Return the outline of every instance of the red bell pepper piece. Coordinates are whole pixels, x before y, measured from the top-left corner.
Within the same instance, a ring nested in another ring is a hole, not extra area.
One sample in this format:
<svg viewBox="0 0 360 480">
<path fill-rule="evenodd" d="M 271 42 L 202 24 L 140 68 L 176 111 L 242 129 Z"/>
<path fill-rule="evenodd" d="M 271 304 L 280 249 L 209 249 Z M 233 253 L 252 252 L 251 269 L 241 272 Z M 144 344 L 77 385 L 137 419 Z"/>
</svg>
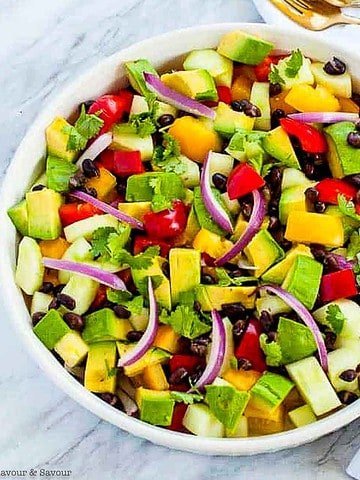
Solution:
<svg viewBox="0 0 360 480">
<path fill-rule="evenodd" d="M 102 214 L 103 212 L 99 210 L 91 204 L 87 203 L 71 203 L 62 205 L 59 209 L 59 213 L 61 221 L 63 227 L 84 219 L 91 217 L 97 214 Z"/>
<path fill-rule="evenodd" d="M 90 310 L 96 310 L 102 307 L 107 299 L 107 287 L 104 285 L 100 285 L 98 289 L 94 300 L 91 305 Z"/>
<path fill-rule="evenodd" d="M 174 407 L 172 419 L 170 426 L 166 428 L 174 431 L 181 432 L 185 433 L 187 431 L 182 422 L 185 415 L 187 409 L 187 405 L 183 403 L 177 403 Z"/>
<path fill-rule="evenodd" d="M 357 291 L 358 292 L 356 279 L 354 271 L 350 268 L 348 268 L 324 275 L 322 278 L 320 288 L 320 297 L 323 302 L 328 302 L 339 299 L 351 297 L 357 295 Z"/>
<path fill-rule="evenodd" d="M 289 118 L 283 118 L 279 120 L 282 127 L 288 134 L 297 138 L 303 151 L 316 154 L 327 153 L 328 149 L 327 141 L 325 135 L 314 127 L 305 123 L 300 122 Z"/>
<path fill-rule="evenodd" d="M 101 165 L 115 175 L 121 177 L 127 177 L 136 174 L 143 173 L 145 169 L 144 165 L 141 159 L 141 155 L 139 151 L 118 151 L 106 150 L 100 155 L 100 159 L 99 161 Z"/>
<path fill-rule="evenodd" d="M 288 56 L 286 55 L 280 55 L 276 56 L 268 56 L 258 65 L 254 67 L 254 71 L 256 78 L 258 82 L 268 82 L 269 80 L 269 75 L 271 70 L 271 66 L 274 64 L 276 65 L 282 59 Z"/>
<path fill-rule="evenodd" d="M 357 189 L 352 185 L 343 180 L 339 179 L 331 178 L 326 178 L 328 179 L 321 180 L 315 187 L 319 194 L 318 201 L 326 203 L 336 205 L 338 205 L 338 195 L 342 195 L 348 200 L 352 200 L 356 197 Z"/>
<path fill-rule="evenodd" d="M 146 232 L 150 238 L 159 239 L 171 239 L 181 234 L 185 229 L 187 221 L 187 209 L 182 201 L 177 200 L 173 202 L 171 209 L 167 209 L 159 212 L 153 212 L 145 214 L 143 218 L 144 227 Z"/>
<path fill-rule="evenodd" d="M 99 117 L 105 122 L 99 133 L 100 134 L 107 132 L 111 128 L 114 123 L 121 121 L 125 113 L 129 113 L 130 111 L 133 98 L 133 94 L 128 90 L 125 89 L 120 91 L 117 95 L 108 94 L 102 96 L 95 100 L 93 104 L 90 107 L 88 113 L 91 114 L 95 114 L 99 112 Z"/>
<path fill-rule="evenodd" d="M 255 319 L 251 319 L 246 330 L 241 339 L 238 345 L 235 350 L 235 357 L 238 359 L 245 359 L 251 362 L 252 368 L 253 369 L 261 373 L 265 371 L 267 367 L 265 362 L 264 355 L 262 351 L 260 346 L 260 342 L 259 338 L 261 334 L 261 329 L 259 321 Z"/>
<path fill-rule="evenodd" d="M 183 368 L 190 374 L 194 372 L 198 366 L 203 364 L 203 359 L 200 357 L 192 355 L 186 355 L 176 354 L 178 355 L 173 355 L 169 361 L 169 368 L 171 373 L 174 373 L 178 368 Z"/>
<path fill-rule="evenodd" d="M 233 200 L 237 199 L 250 193 L 255 190 L 256 190 L 265 185 L 265 181 L 251 166 L 246 163 L 242 163 L 233 169 L 228 178 L 227 185 L 227 191 L 230 199 Z"/>
<path fill-rule="evenodd" d="M 133 250 L 134 256 L 142 252 L 151 246 L 160 246 L 160 255 L 166 258 L 171 248 L 171 244 L 161 240 L 153 239 L 140 235 L 135 238 L 134 243 Z"/>
<path fill-rule="evenodd" d="M 219 102 L 223 102 L 227 104 L 231 104 L 232 100 L 232 95 L 231 90 L 229 87 L 223 86 L 218 86 L 217 89 Z"/>
<path fill-rule="evenodd" d="M 201 255 L 201 259 L 202 263 L 206 263 L 204 264 L 210 267 L 215 267 L 216 265 L 216 259 L 212 257 L 208 254 L 206 252 L 202 252 Z"/>
</svg>

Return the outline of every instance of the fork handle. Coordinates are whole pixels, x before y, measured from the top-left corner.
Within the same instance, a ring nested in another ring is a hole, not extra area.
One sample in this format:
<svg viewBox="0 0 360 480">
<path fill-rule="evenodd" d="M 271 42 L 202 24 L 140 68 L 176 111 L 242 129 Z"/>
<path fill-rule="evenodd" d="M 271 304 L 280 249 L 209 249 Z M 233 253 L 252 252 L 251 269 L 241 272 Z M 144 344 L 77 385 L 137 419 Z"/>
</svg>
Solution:
<svg viewBox="0 0 360 480">
<path fill-rule="evenodd" d="M 360 18 L 350 16 L 348 15 L 343 14 L 339 15 L 339 22 L 345 24 L 360 25 Z"/>
</svg>

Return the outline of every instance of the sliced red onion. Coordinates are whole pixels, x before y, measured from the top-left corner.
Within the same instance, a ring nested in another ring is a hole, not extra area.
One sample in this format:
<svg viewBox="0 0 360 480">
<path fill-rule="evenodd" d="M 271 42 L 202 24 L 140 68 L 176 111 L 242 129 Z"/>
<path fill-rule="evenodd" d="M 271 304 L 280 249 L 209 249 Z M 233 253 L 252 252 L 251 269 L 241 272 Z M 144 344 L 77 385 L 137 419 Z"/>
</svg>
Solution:
<svg viewBox="0 0 360 480">
<path fill-rule="evenodd" d="M 328 358 L 327 351 L 323 337 L 320 330 L 315 321 L 310 313 L 300 301 L 288 292 L 280 287 L 273 285 L 264 285 L 259 288 L 260 291 L 263 290 L 276 295 L 293 309 L 311 331 L 313 335 L 316 342 L 319 354 L 320 363 L 324 371 L 328 371 Z"/>
<path fill-rule="evenodd" d="M 84 151 L 75 164 L 80 168 L 82 167 L 82 162 L 86 159 L 94 160 L 112 143 L 113 137 L 112 133 L 108 132 L 101 135 Z"/>
<path fill-rule="evenodd" d="M 124 408 L 124 410 L 126 414 L 131 416 L 135 414 L 136 413 L 138 409 L 137 405 L 133 399 L 128 396 L 128 394 L 122 390 L 118 389 L 116 393 L 120 400 Z"/>
<path fill-rule="evenodd" d="M 132 227 L 140 230 L 144 230 L 144 226 L 141 221 L 122 212 L 110 205 L 84 192 L 78 190 L 70 192 L 73 197 L 83 201 L 91 204 L 100 210 L 111 215 L 115 217 L 119 220 L 128 224 Z"/>
<path fill-rule="evenodd" d="M 157 76 L 149 73 L 144 73 L 144 77 L 148 88 L 152 92 L 156 94 L 158 99 L 171 105 L 180 110 L 190 113 L 194 115 L 201 116 L 214 120 L 216 116 L 215 111 L 199 102 L 183 95 L 166 86 Z"/>
<path fill-rule="evenodd" d="M 206 208 L 208 212 L 215 222 L 224 230 L 228 232 L 233 233 L 233 226 L 228 214 L 216 198 L 213 191 L 211 187 L 210 166 L 212 152 L 210 152 L 204 161 L 201 176 L 200 185 L 202 197 Z"/>
<path fill-rule="evenodd" d="M 158 315 L 158 310 L 153 287 L 151 278 L 149 276 L 148 281 L 149 309 L 149 322 L 147 327 L 143 335 L 140 340 L 133 349 L 132 349 L 119 359 L 118 364 L 119 367 L 123 367 L 131 365 L 143 357 L 146 352 L 150 349 L 155 339 L 157 332 L 159 324 Z"/>
<path fill-rule="evenodd" d="M 116 275 L 96 267 L 83 263 L 76 262 L 68 260 L 60 260 L 47 257 L 43 257 L 43 263 L 45 267 L 57 270 L 64 270 L 88 277 L 102 284 L 117 290 L 127 291 L 126 286 L 122 280 Z"/>
<path fill-rule="evenodd" d="M 265 217 L 266 211 L 266 207 L 263 195 L 260 191 L 256 190 L 252 192 L 254 201 L 252 213 L 247 227 L 239 239 L 229 251 L 227 252 L 215 262 L 217 266 L 222 266 L 228 262 L 242 251 L 243 251 L 260 229 L 263 223 Z"/>
<path fill-rule="evenodd" d="M 203 373 L 193 388 L 196 389 L 200 389 L 207 385 L 212 383 L 219 374 L 222 368 L 225 359 L 226 347 L 226 330 L 224 322 L 217 310 L 212 310 L 211 314 L 213 327 L 212 330 L 212 338 L 211 349 L 207 365 Z"/>
<path fill-rule="evenodd" d="M 341 255 L 329 252 L 326 256 L 327 259 L 331 259 L 332 261 L 333 266 L 340 270 L 347 269 L 352 269 L 354 266 L 355 261 L 347 260 Z"/>
<path fill-rule="evenodd" d="M 311 123 L 336 123 L 346 121 L 352 122 L 356 123 L 359 119 L 359 114 L 354 113 L 340 112 L 308 112 L 304 113 L 296 113 L 288 115 L 289 118 L 302 122 Z"/>
</svg>

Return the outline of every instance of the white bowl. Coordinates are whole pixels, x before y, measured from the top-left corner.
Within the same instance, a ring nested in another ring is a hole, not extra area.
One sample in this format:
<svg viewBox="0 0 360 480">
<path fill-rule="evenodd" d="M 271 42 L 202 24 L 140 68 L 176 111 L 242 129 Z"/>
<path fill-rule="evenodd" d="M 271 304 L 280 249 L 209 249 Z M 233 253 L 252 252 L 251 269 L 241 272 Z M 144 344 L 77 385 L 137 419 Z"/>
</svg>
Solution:
<svg viewBox="0 0 360 480">
<path fill-rule="evenodd" d="M 45 144 L 44 129 L 57 114 L 68 117 L 74 113 L 81 102 L 115 90 L 125 84 L 124 61 L 147 57 L 159 70 L 172 64 L 185 53 L 195 48 L 215 47 L 224 33 L 236 29 L 240 29 L 256 34 L 275 43 L 278 49 L 288 50 L 299 47 L 306 54 L 314 58 L 325 60 L 334 54 L 346 60 L 355 78 L 360 79 L 360 63 L 359 55 L 343 49 L 338 45 L 326 43 L 307 34 L 260 24 L 233 24 L 202 26 L 173 32 L 144 41 L 113 55 L 101 62 L 63 91 L 38 117 L 29 130 L 18 149 L 10 166 L 2 186 L 0 214 L 0 286 L 6 308 L 19 336 L 33 357 L 50 378 L 71 397 L 93 413 L 127 431 L 161 445 L 182 450 L 217 455 L 249 455 L 292 447 L 312 441 L 341 427 L 360 417 L 360 401 L 312 425 L 279 434 L 247 439 L 215 439 L 199 437 L 173 432 L 144 423 L 139 420 L 132 418 L 108 405 L 89 392 L 70 376 L 60 364 L 35 336 L 32 332 L 29 314 L 22 295 L 14 282 L 17 234 L 6 213 L 8 208 L 20 200 L 28 188 L 44 167 Z"/>
</svg>

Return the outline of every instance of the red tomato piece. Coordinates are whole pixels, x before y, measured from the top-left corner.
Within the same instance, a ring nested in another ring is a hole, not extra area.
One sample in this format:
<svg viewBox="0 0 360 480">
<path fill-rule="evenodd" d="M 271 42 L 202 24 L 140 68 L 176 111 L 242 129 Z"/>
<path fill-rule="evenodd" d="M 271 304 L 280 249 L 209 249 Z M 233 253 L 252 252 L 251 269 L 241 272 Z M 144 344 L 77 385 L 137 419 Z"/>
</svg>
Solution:
<svg viewBox="0 0 360 480">
<path fill-rule="evenodd" d="M 251 319 L 246 330 L 239 343 L 235 350 L 235 357 L 238 359 L 245 359 L 251 362 L 252 368 L 257 371 L 261 373 L 265 371 L 267 367 L 265 362 L 264 355 L 261 349 L 260 344 L 260 339 L 261 331 L 260 322 L 255 319 Z"/>
<path fill-rule="evenodd" d="M 59 209 L 59 213 L 61 221 L 63 227 L 84 219 L 91 217 L 97 214 L 101 214 L 104 213 L 92 205 L 88 203 L 71 203 L 62 205 Z"/>
<path fill-rule="evenodd" d="M 171 423 L 168 429 L 179 432 L 183 432 L 183 433 L 187 431 L 182 422 L 185 415 L 187 409 L 187 405 L 183 403 L 176 403 L 174 407 L 172 419 Z"/>
<path fill-rule="evenodd" d="M 187 209 L 183 202 L 178 200 L 174 201 L 171 209 L 167 209 L 159 212 L 153 212 L 145 214 L 143 220 L 146 233 L 150 238 L 157 239 L 171 239 L 181 234 L 185 229 L 187 221 Z"/>
<path fill-rule="evenodd" d="M 253 191 L 258 189 L 265 185 L 265 181 L 251 166 L 246 163 L 241 163 L 233 169 L 228 178 L 227 185 L 227 191 L 230 199 L 233 200 L 237 199 L 250 193 Z"/>
<path fill-rule="evenodd" d="M 339 299 L 344 298 L 348 298 L 357 295 L 357 284 L 355 274 L 353 270 L 350 268 L 323 275 L 320 288 L 320 297 L 323 302 L 328 302 Z"/>
<path fill-rule="evenodd" d="M 200 357 L 192 355 L 183 355 L 177 354 L 179 355 L 173 355 L 169 361 L 169 368 L 171 373 L 173 373 L 180 368 L 184 368 L 190 374 L 194 372 L 198 366 L 203 364 L 203 359 Z"/>
<path fill-rule="evenodd" d="M 94 114 L 99 113 L 99 117 L 105 122 L 99 134 L 105 133 L 111 128 L 114 123 L 121 121 L 125 113 L 129 113 L 132 104 L 133 94 L 125 89 L 120 91 L 117 95 L 107 94 L 96 99 L 89 109 L 89 114 Z"/>
<path fill-rule="evenodd" d="M 133 250 L 134 256 L 142 252 L 151 246 L 160 246 L 160 255 L 166 258 L 172 246 L 171 244 L 161 240 L 153 239 L 140 235 L 135 238 L 134 243 Z"/>
<path fill-rule="evenodd" d="M 288 134 L 297 138 L 300 143 L 302 150 L 308 153 L 327 153 L 328 149 L 327 141 L 325 135 L 314 127 L 305 123 L 295 120 L 288 118 L 283 118 L 279 120 L 282 127 Z"/>
<path fill-rule="evenodd" d="M 343 180 L 339 179 L 331 178 L 326 178 L 328 179 L 321 180 L 315 187 L 319 194 L 318 201 L 326 203 L 336 205 L 338 205 L 338 195 L 342 195 L 348 200 L 352 200 L 356 197 L 357 189 L 352 185 Z"/>
<path fill-rule="evenodd" d="M 231 90 L 229 87 L 223 86 L 218 86 L 217 89 L 218 94 L 219 102 L 223 102 L 227 104 L 231 104 L 232 100 L 232 95 Z"/>
</svg>

